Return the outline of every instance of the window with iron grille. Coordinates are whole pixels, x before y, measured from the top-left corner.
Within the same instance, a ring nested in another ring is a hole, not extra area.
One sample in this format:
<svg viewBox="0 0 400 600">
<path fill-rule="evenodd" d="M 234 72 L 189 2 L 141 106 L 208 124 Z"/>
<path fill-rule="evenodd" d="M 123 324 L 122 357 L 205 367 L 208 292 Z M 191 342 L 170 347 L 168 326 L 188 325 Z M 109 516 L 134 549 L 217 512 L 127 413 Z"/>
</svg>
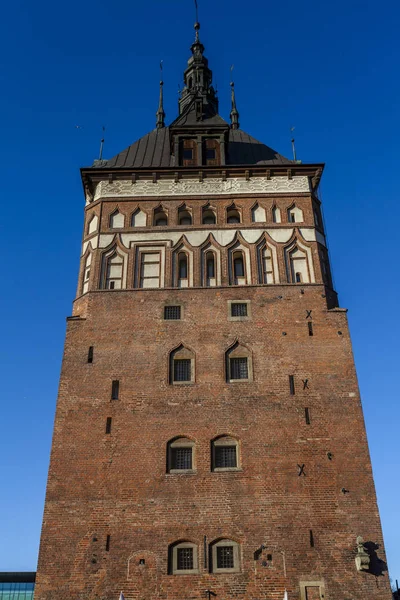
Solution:
<svg viewBox="0 0 400 600">
<path fill-rule="evenodd" d="M 192 447 L 171 447 L 171 470 L 192 470 Z"/>
<path fill-rule="evenodd" d="M 235 565 L 234 562 L 234 546 L 220 546 L 216 548 L 217 552 L 217 569 L 233 569 Z"/>
<path fill-rule="evenodd" d="M 164 309 L 164 319 L 167 320 L 180 320 L 181 318 L 181 306 L 177 305 L 179 306 L 165 306 Z"/>
<path fill-rule="evenodd" d="M 180 382 L 191 381 L 191 359 L 174 359 L 173 363 L 174 377 L 174 382 Z"/>
<path fill-rule="evenodd" d="M 233 380 L 248 379 L 248 362 L 246 357 L 239 357 L 237 358 L 230 358 L 230 379 Z"/>
<path fill-rule="evenodd" d="M 247 307 L 247 303 L 232 303 L 231 306 L 231 316 L 234 317 L 247 317 L 248 315 Z"/>
<path fill-rule="evenodd" d="M 194 570 L 194 565 L 193 548 L 177 548 L 177 570 Z"/>
<path fill-rule="evenodd" d="M 215 448 L 215 468 L 236 468 L 237 466 L 236 446 L 220 446 L 216 445 Z"/>
</svg>

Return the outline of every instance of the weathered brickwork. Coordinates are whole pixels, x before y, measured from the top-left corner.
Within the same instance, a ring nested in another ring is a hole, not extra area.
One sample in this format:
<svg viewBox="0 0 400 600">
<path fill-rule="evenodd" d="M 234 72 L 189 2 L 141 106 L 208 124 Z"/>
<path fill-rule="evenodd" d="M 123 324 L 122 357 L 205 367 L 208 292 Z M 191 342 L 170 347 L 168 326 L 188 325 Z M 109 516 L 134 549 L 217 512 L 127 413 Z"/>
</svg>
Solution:
<svg viewBox="0 0 400 600">
<path fill-rule="evenodd" d="M 379 546 L 378 555 L 383 561 L 382 539 L 345 310 L 326 308 L 326 289 L 320 285 L 305 286 L 285 285 L 216 289 L 94 292 L 78 300 L 75 312 L 82 315 L 69 320 L 56 418 L 36 594 L 37 599 L 116 598 L 121 588 L 127 598 L 200 599 L 208 588 L 222 598 L 232 597 L 281 599 L 285 585 L 281 550 L 285 551 L 289 597 L 299 598 L 300 581 L 320 581 L 325 585 L 325 598 L 389 600 L 388 577 L 356 572 L 354 560 L 356 535 Z M 240 573 L 212 575 L 205 566 L 204 537 L 207 545 L 222 537 L 240 543 Z M 224 351 L 237 339 L 252 352 L 254 381 L 226 384 Z M 166 443 L 178 435 L 195 441 L 196 471 L 189 474 L 166 474 Z M 210 472 L 210 442 L 223 433 L 237 438 L 240 450 L 240 471 Z M 168 384 L 168 353 L 181 342 L 196 354 L 195 384 L 176 386 Z M 168 545 L 183 539 L 198 545 L 199 573 L 192 575 L 168 575 Z M 251 320 L 240 322 L 228 321 L 227 301 L 242 299 L 251 302 Z M 182 321 L 163 321 L 163 305 L 176 301 L 184 308 Z M 111 401 L 111 383 L 120 380 L 119 399 Z M 88 346 L 94 346 L 93 364 L 87 364 Z M 290 395 L 288 378 L 293 374 L 296 394 Z M 105 435 L 106 417 L 112 417 L 111 434 Z M 309 335 L 307 314 L 310 309 L 314 336 Z M 111 536 L 109 552 L 105 552 L 107 534 Z M 305 407 L 309 408 L 310 424 L 306 424 Z M 310 528 L 313 533 L 314 547 L 310 547 Z M 304 465 L 305 476 L 299 474 L 299 466 Z"/>
</svg>

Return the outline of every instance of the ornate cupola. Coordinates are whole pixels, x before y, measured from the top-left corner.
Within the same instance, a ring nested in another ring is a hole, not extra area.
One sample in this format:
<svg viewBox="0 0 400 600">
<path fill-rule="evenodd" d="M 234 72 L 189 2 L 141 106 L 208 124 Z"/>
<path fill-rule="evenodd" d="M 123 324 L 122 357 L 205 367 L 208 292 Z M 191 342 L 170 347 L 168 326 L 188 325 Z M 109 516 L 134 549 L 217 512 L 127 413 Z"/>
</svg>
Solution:
<svg viewBox="0 0 400 600">
<path fill-rule="evenodd" d="M 218 101 L 215 90 L 212 85 L 212 72 L 208 66 L 208 61 L 204 54 L 204 47 L 199 38 L 200 23 L 196 22 L 194 27 L 195 29 L 195 40 L 191 47 L 192 56 L 188 59 L 188 66 L 184 73 L 184 86 L 179 103 L 179 115 L 183 114 L 193 102 L 195 106 L 197 120 L 201 120 L 206 116 L 210 116 L 218 113 Z"/>
</svg>

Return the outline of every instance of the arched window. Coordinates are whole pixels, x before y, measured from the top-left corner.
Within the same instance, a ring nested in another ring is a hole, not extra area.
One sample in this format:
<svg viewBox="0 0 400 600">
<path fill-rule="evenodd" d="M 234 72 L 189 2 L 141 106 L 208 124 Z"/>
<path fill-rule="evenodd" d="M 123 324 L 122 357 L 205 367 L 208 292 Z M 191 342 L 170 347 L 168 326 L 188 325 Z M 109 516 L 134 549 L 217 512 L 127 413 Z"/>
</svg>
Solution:
<svg viewBox="0 0 400 600">
<path fill-rule="evenodd" d="M 88 291 L 89 287 L 90 272 L 91 266 L 92 257 L 92 253 L 90 252 L 87 257 L 85 261 L 85 264 L 83 276 L 83 284 L 82 293 L 84 294 Z"/>
<path fill-rule="evenodd" d="M 117 252 L 119 251 L 115 251 L 110 255 L 105 255 L 103 259 L 103 288 L 112 290 L 115 289 L 121 289 L 123 286 L 123 276 L 124 258 Z"/>
<path fill-rule="evenodd" d="M 288 222 L 290 223 L 303 222 L 303 211 L 298 207 L 294 204 L 287 210 L 288 216 Z"/>
<path fill-rule="evenodd" d="M 221 539 L 211 545 L 211 560 L 210 571 L 213 573 L 223 573 L 240 572 L 240 550 L 239 545 L 235 541 L 227 539 Z"/>
<path fill-rule="evenodd" d="M 134 227 L 142 227 L 146 226 L 147 217 L 145 213 L 138 208 L 132 215 L 131 220 L 131 226 Z"/>
<path fill-rule="evenodd" d="M 281 221 L 281 213 L 279 208 L 275 206 L 273 206 L 272 211 L 272 219 L 274 223 L 280 223 Z"/>
<path fill-rule="evenodd" d="M 216 218 L 215 211 L 209 207 L 203 207 L 202 214 L 202 223 L 206 225 L 209 225 L 216 224 Z"/>
<path fill-rule="evenodd" d="M 195 357 L 193 352 L 182 345 L 170 353 L 170 374 L 169 378 L 170 384 L 182 384 L 194 382 L 195 378 Z"/>
<path fill-rule="evenodd" d="M 177 256 L 178 268 L 178 287 L 184 288 L 188 286 L 188 258 L 186 252 L 179 252 Z"/>
<path fill-rule="evenodd" d="M 172 439 L 167 445 L 167 473 L 181 473 L 187 471 L 194 472 L 194 459 L 195 445 L 193 441 L 187 438 L 181 437 Z"/>
<path fill-rule="evenodd" d="M 153 224 L 156 226 L 167 226 L 168 224 L 168 218 L 167 214 L 162 207 L 160 207 L 154 211 L 154 217 Z"/>
<path fill-rule="evenodd" d="M 310 281 L 308 265 L 307 256 L 306 252 L 295 246 L 289 253 L 289 262 L 291 281 L 294 283 L 309 283 Z"/>
<path fill-rule="evenodd" d="M 198 548 L 194 543 L 187 541 L 179 541 L 181 542 L 176 542 L 169 547 L 169 565 L 168 572 L 172 575 L 185 575 L 198 573 Z"/>
<path fill-rule="evenodd" d="M 116 209 L 110 216 L 110 228 L 123 228 L 125 219 L 124 214 L 120 213 L 118 209 Z"/>
<path fill-rule="evenodd" d="M 272 252 L 270 248 L 265 244 L 260 250 L 260 256 L 259 260 L 260 268 L 260 282 L 266 284 L 271 284 L 275 283 Z"/>
<path fill-rule="evenodd" d="M 266 220 L 266 212 L 264 208 L 262 207 L 257 203 L 252 209 L 252 222 L 265 222 Z"/>
<path fill-rule="evenodd" d="M 209 250 L 205 255 L 205 269 L 206 271 L 205 276 L 206 286 L 210 287 L 214 287 L 216 284 L 216 260 L 215 253 Z"/>
<path fill-rule="evenodd" d="M 226 375 L 226 381 L 230 383 L 240 381 L 252 381 L 252 359 L 251 352 L 245 347 L 236 342 L 231 348 L 229 348 L 225 355 Z"/>
<path fill-rule="evenodd" d="M 187 206 L 183 206 L 179 208 L 178 213 L 178 221 L 179 225 L 192 225 L 192 216 L 190 212 L 186 207 Z"/>
<path fill-rule="evenodd" d="M 230 205 L 232 206 L 227 209 L 227 223 L 230 224 L 237 224 L 241 222 L 241 218 L 240 213 L 236 208 L 235 205 Z"/>
<path fill-rule="evenodd" d="M 240 250 L 233 252 L 232 257 L 233 267 L 234 285 L 242 285 L 246 283 L 245 274 L 245 268 L 243 252 Z"/>
<path fill-rule="evenodd" d="M 239 446 L 237 440 L 229 436 L 220 436 L 212 441 L 212 471 L 222 471 L 237 470 L 239 467 Z"/>
</svg>

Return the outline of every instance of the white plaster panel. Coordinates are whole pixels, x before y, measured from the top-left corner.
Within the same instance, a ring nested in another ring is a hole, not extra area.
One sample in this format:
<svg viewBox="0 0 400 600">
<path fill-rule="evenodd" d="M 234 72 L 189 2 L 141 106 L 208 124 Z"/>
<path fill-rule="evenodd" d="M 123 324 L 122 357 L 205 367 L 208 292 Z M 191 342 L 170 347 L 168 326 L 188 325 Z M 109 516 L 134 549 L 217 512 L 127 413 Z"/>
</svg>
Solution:
<svg viewBox="0 0 400 600">
<path fill-rule="evenodd" d="M 85 253 L 89 245 L 90 246 L 94 249 L 98 247 L 99 237 L 100 236 L 95 236 L 88 241 L 84 242 L 82 246 L 82 255 Z"/>
<path fill-rule="evenodd" d="M 102 234 L 98 237 L 100 238 L 99 241 L 98 247 L 100 248 L 104 248 L 111 244 L 114 239 L 115 235 L 113 234 Z"/>
<path fill-rule="evenodd" d="M 255 243 L 261 236 L 264 230 L 260 229 L 247 229 L 239 230 L 233 229 L 225 230 L 203 230 L 184 232 L 188 241 L 194 248 L 204 243 L 211 232 L 215 239 L 222 247 L 231 244 L 238 230 L 245 240 L 249 243 Z M 125 233 L 121 235 L 121 240 L 124 246 L 128 248 L 133 241 L 135 243 L 140 242 L 164 241 L 175 245 L 183 235 L 181 231 L 160 232 L 154 231 L 152 232 Z M 265 230 L 276 243 L 287 243 L 290 239 L 293 233 L 293 228 L 274 229 Z M 108 246 L 114 240 L 114 235 L 110 234 L 101 234 L 99 247 L 103 248 Z M 303 228 L 301 231 L 307 241 L 315 241 L 314 229 Z M 311 232 L 309 240 L 303 232 Z"/>
<path fill-rule="evenodd" d="M 129 197 L 146 196 L 150 197 L 169 196 L 227 194 L 272 193 L 281 193 L 308 192 L 310 188 L 308 177 L 302 176 L 296 176 L 291 179 L 284 177 L 273 177 L 269 179 L 265 177 L 254 177 L 248 181 L 244 178 L 229 178 L 225 181 L 220 178 L 210 179 L 200 182 L 195 179 L 180 180 L 179 182 L 160 179 L 156 184 L 149 180 L 140 180 L 135 183 L 129 180 L 118 180 L 113 182 L 103 181 L 97 183 L 93 200 L 110 197 Z"/>
<path fill-rule="evenodd" d="M 98 230 L 98 219 L 97 215 L 94 215 L 91 220 L 90 219 L 88 233 L 91 234 Z"/>
<path fill-rule="evenodd" d="M 261 223 L 266 221 L 266 213 L 265 209 L 257 204 L 252 210 L 252 218 L 253 222 L 261 222 Z"/>
<path fill-rule="evenodd" d="M 283 229 L 268 229 L 266 230 L 267 232 L 274 241 L 278 243 L 287 243 L 290 239 L 293 233 L 293 229 L 291 228 L 285 228 Z"/>
<path fill-rule="evenodd" d="M 252 229 L 250 230 L 245 230 L 241 231 L 243 238 L 249 243 L 255 243 L 261 236 L 263 232 L 262 230 Z"/>
<path fill-rule="evenodd" d="M 314 228 L 300 228 L 299 230 L 305 241 L 312 242 L 316 241 L 316 232 Z"/>
</svg>

